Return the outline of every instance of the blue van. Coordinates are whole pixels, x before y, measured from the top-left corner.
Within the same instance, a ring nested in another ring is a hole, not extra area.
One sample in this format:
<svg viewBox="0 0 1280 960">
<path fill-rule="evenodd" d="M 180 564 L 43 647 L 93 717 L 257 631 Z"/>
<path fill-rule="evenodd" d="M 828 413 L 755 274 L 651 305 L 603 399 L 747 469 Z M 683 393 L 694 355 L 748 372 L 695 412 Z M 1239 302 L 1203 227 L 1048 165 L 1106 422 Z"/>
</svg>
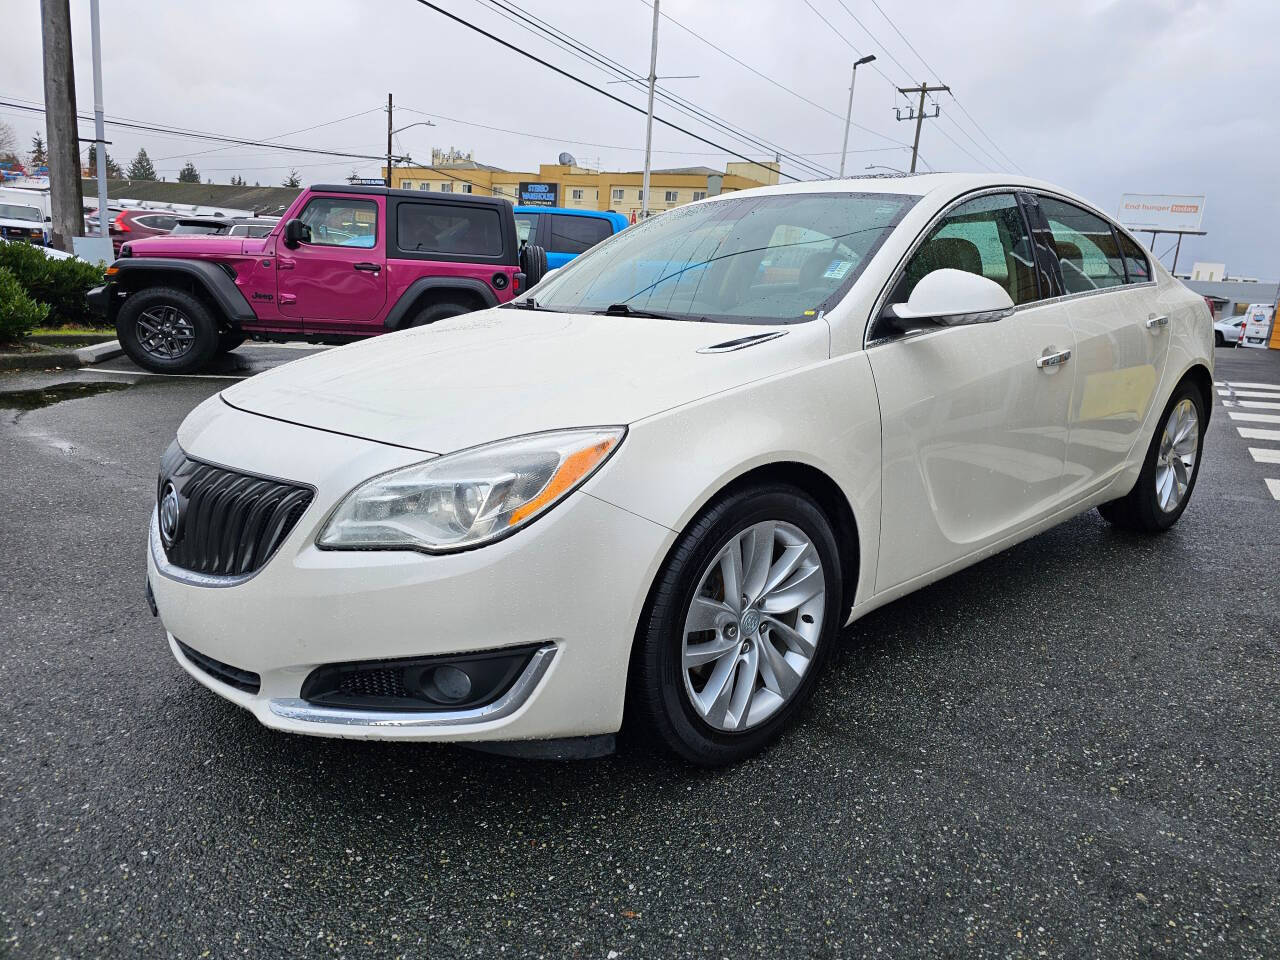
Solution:
<svg viewBox="0 0 1280 960">
<path fill-rule="evenodd" d="M 530 242 L 543 247 L 547 252 L 548 269 L 560 267 L 599 242 L 624 229 L 630 224 L 623 214 L 577 209 L 518 205 L 513 208 L 520 243 Z"/>
</svg>

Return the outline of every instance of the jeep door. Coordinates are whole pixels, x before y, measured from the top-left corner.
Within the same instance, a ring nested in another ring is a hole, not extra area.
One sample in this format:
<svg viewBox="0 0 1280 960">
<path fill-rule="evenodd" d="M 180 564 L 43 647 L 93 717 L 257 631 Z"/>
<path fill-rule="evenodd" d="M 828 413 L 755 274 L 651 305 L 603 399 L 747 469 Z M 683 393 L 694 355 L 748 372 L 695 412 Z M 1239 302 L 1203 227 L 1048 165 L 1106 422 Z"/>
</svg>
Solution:
<svg viewBox="0 0 1280 960">
<path fill-rule="evenodd" d="M 281 245 L 277 259 L 279 308 L 282 315 L 301 320 L 306 333 L 371 333 L 379 330 L 387 294 L 385 229 L 384 225 L 385 197 L 374 195 L 318 195 L 311 198 L 298 217 L 310 229 L 310 239 L 291 249 Z"/>
</svg>

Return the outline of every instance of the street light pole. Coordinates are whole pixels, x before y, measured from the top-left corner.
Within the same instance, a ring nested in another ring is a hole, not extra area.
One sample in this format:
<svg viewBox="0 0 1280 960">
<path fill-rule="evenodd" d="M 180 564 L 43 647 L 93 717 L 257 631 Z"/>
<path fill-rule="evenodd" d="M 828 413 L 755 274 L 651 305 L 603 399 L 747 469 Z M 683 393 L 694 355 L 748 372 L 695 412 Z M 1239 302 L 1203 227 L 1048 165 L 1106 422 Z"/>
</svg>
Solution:
<svg viewBox="0 0 1280 960">
<path fill-rule="evenodd" d="M 856 74 L 858 66 L 872 62 L 876 59 L 875 55 L 867 55 L 854 62 L 852 70 L 844 135 L 844 139 L 842 147 L 839 177 L 844 178 L 847 149 L 851 123 L 851 115 Z"/>
<path fill-rule="evenodd" d="M 642 190 L 642 219 L 649 215 L 649 195 L 650 191 L 652 132 L 656 78 L 656 66 L 658 43 L 659 15 L 659 0 L 653 0 L 653 17 L 650 72 L 648 79 L 648 102 L 646 128 L 646 140 Z"/>
<path fill-rule="evenodd" d="M 95 147 L 98 202 L 99 238 L 109 238 L 107 182 L 102 72 L 99 0 L 90 0 L 91 32 L 95 120 Z"/>
<path fill-rule="evenodd" d="M 389 189 L 392 185 L 392 151 L 393 123 L 393 100 L 392 95 L 389 91 L 387 105 L 387 139 L 386 162 L 386 174 L 385 183 Z"/>
</svg>

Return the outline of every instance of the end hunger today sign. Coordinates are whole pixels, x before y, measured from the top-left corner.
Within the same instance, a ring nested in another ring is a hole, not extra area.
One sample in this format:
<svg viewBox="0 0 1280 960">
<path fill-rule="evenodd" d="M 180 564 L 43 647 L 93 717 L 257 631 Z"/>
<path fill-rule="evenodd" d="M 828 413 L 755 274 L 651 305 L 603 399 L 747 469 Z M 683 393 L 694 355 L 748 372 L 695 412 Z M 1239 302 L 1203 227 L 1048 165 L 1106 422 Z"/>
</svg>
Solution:
<svg viewBox="0 0 1280 960">
<path fill-rule="evenodd" d="M 1118 220 L 1131 230 L 1184 231 L 1200 231 L 1204 207 L 1205 196 L 1122 194 Z"/>
</svg>

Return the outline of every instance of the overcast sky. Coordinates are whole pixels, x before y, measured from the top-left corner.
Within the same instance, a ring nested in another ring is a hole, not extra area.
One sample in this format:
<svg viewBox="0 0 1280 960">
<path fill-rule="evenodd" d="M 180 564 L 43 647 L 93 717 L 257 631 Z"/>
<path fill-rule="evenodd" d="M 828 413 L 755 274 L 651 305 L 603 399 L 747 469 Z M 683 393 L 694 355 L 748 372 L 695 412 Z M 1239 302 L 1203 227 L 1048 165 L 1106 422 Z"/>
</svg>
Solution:
<svg viewBox="0 0 1280 960">
<path fill-rule="evenodd" d="M 1082 0 L 1069 4 L 1019 0 L 878 0 L 926 66 L 870 0 L 662 0 L 662 11 L 690 30 L 662 21 L 658 73 L 697 76 L 665 82 L 671 90 L 749 133 L 833 171 L 838 167 L 850 62 L 860 53 L 877 53 L 877 64 L 859 69 L 854 115 L 848 170 L 860 172 L 870 163 L 906 168 L 913 124 L 895 121 L 896 86 L 942 80 L 959 99 L 939 96 L 943 118 L 925 121 L 920 154 L 936 170 L 1011 169 L 1061 184 L 1115 214 L 1123 192 L 1206 194 L 1206 237 L 1184 241 L 1179 268 L 1198 260 L 1225 261 L 1231 274 L 1275 278 L 1280 272 L 1280 192 L 1274 172 L 1280 155 L 1275 49 L 1280 32 L 1280 3 L 1261 0 Z M 397 151 L 428 161 L 432 146 L 471 149 L 478 161 L 530 171 L 564 151 L 609 169 L 639 169 L 643 159 L 644 118 L 511 52 L 412 0 L 223 0 L 217 3 L 101 0 L 106 115 L 216 133 L 369 154 L 385 151 L 385 98 L 390 90 L 399 106 L 435 115 L 436 126 L 401 133 Z M 188 158 L 217 183 L 240 173 L 251 183 L 278 184 L 296 166 L 305 183 L 378 173 L 378 161 L 336 161 L 108 127 L 109 152 L 123 167 L 142 145 L 170 180 Z M 520 6 L 639 73 L 647 73 L 652 10 L 640 0 L 515 0 Z M 0 60 L 0 99 L 42 101 L 40 7 L 34 0 L 5 3 L 5 55 Z M 439 5 L 600 85 L 611 78 L 493 11 L 487 0 L 435 0 Z M 654 167 L 705 164 L 722 168 L 730 156 L 656 125 Z M 84 114 L 93 110 L 88 0 L 72 0 L 78 104 Z M 23 147 L 43 128 L 41 116 L 0 107 Z M 732 140 L 660 105 L 658 112 L 725 145 Z M 700 36 L 818 106 L 783 91 L 696 38 Z M 605 88 L 643 106 L 642 91 L 616 83 Z M 396 111 L 397 127 L 428 118 L 405 109 Z M 295 135 L 282 135 L 353 114 L 361 115 Z M 785 160 L 784 172 L 813 176 Z M 767 153 L 735 144 L 758 159 Z"/>
</svg>

